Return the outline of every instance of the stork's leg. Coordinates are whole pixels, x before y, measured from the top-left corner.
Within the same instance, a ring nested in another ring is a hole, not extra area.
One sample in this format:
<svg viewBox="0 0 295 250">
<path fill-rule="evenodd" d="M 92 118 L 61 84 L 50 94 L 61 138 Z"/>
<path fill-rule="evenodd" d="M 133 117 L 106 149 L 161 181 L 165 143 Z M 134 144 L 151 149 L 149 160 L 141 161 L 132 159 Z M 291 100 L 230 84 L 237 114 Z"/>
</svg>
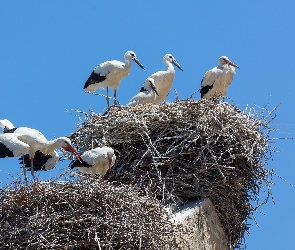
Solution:
<svg viewBox="0 0 295 250">
<path fill-rule="evenodd" d="M 25 167 L 24 154 L 23 156 L 23 168 L 22 166 L 23 170 L 24 176 L 26 183 L 27 181 L 26 168 Z"/>
<path fill-rule="evenodd" d="M 117 103 L 116 94 L 116 90 L 114 90 L 114 107 Z"/>
<path fill-rule="evenodd" d="M 106 89 L 107 93 L 107 97 L 106 98 L 108 107 L 109 109 L 109 99 L 108 90 L 108 86 Z"/>
<path fill-rule="evenodd" d="M 34 172 L 33 163 L 33 159 L 35 158 L 31 157 L 31 174 L 33 178 L 34 179 L 35 179 Z"/>
</svg>

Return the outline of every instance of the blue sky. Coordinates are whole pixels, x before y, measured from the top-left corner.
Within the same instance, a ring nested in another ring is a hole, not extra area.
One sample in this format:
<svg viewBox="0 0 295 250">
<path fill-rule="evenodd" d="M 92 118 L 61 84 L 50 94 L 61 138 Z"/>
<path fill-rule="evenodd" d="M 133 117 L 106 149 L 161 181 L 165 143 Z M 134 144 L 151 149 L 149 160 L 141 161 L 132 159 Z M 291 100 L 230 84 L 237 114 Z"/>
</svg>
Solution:
<svg viewBox="0 0 295 250">
<path fill-rule="evenodd" d="M 132 49 L 145 67 L 145 71 L 134 64 L 130 75 L 123 80 L 117 94 L 120 103 L 125 104 L 136 94 L 147 77 L 158 70 L 166 70 L 161 58 L 167 53 L 172 53 L 183 69 L 183 72 L 176 68 L 176 75 L 173 85 L 177 90 L 180 99 L 186 98 L 199 88 L 201 79 L 206 71 L 216 66 L 219 56 L 226 55 L 240 67 L 227 94 L 239 108 L 244 110 L 246 106 L 266 106 L 270 109 L 281 103 L 276 113 L 277 117 L 272 125 L 277 131 L 272 137 L 294 137 L 295 126 L 294 107 L 294 46 L 295 42 L 294 17 L 295 1 L 189 1 L 183 2 L 174 0 L 164 1 L 52 1 L 0 1 L 0 44 L 1 70 L 0 79 L 1 87 L 0 110 L 0 119 L 6 118 L 13 122 L 15 126 L 25 126 L 38 129 L 49 139 L 72 134 L 79 120 L 67 110 L 74 109 L 85 111 L 92 109 L 96 112 L 104 112 L 106 105 L 105 98 L 83 93 L 83 86 L 94 67 L 101 62 L 114 59 L 122 61 L 124 53 Z M 270 202 L 259 209 L 260 213 L 255 214 L 259 227 L 252 222 L 251 234 L 247 239 L 247 249 L 293 249 L 293 225 L 295 217 L 294 188 L 275 176 L 272 187 L 275 203 Z M 294 140 L 276 140 L 275 145 L 280 151 L 267 168 L 274 168 L 277 174 L 295 185 L 294 154 Z M 0 178 L 5 184 L 9 173 L 16 173 L 20 171 L 17 159 L 0 159 L 0 164 L 2 171 Z M 56 171 L 65 169 L 68 163 L 64 162 L 58 165 L 51 175 L 55 176 Z M 173 90 L 167 99 L 175 102 Z M 105 94 L 104 89 L 96 92 Z"/>
</svg>

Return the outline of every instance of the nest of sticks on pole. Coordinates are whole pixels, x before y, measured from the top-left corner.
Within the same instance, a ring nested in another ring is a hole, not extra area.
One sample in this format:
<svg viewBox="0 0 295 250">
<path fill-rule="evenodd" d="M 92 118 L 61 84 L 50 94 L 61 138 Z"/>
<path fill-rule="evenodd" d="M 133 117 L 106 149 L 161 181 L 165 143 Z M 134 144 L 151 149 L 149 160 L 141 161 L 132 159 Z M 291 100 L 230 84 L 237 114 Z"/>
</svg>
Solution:
<svg viewBox="0 0 295 250">
<path fill-rule="evenodd" d="M 246 232 L 249 228 L 247 221 L 258 207 L 266 203 L 271 193 L 270 185 L 273 172 L 265 168 L 274 151 L 270 144 L 270 139 L 269 135 L 272 130 L 270 124 L 274 117 L 273 113 L 265 109 L 253 108 L 243 111 L 239 110 L 235 105 L 211 99 L 198 101 L 188 100 L 160 105 L 140 105 L 133 107 L 111 107 L 105 114 L 85 113 L 83 120 L 71 137 L 72 142 L 77 145 L 80 153 L 98 146 L 106 145 L 113 148 L 117 157 L 115 165 L 112 169 L 111 181 L 118 183 L 130 184 L 140 188 L 144 194 L 148 194 L 160 200 L 165 204 L 170 203 L 181 204 L 192 198 L 210 198 L 214 204 L 225 232 L 228 233 L 230 244 L 235 248 L 240 248 Z M 263 187 L 267 190 L 266 197 L 260 198 L 260 192 Z"/>
<path fill-rule="evenodd" d="M 123 185 L 115 186 L 96 178 L 87 177 L 71 182 L 65 182 L 35 183 L 25 186 L 18 183 L 0 191 L 1 212 L 0 217 L 0 235 L 1 249 L 66 249 L 70 250 L 111 249 L 174 249 L 175 242 L 170 240 L 177 228 L 165 218 L 162 204 L 154 198 L 139 195 L 135 187 Z"/>
</svg>

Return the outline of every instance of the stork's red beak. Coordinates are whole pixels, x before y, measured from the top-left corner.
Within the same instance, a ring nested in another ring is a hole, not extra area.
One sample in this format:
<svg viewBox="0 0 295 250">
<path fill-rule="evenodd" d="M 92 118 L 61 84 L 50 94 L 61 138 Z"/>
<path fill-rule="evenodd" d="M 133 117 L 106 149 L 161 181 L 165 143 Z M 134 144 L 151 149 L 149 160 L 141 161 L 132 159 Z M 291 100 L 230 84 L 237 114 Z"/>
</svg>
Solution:
<svg viewBox="0 0 295 250">
<path fill-rule="evenodd" d="M 240 68 L 240 67 L 229 60 L 228 59 L 227 63 L 233 66 L 234 67 L 241 69 Z"/>
<path fill-rule="evenodd" d="M 63 149 L 72 153 L 78 160 L 78 161 L 82 163 L 83 161 L 82 157 L 81 156 L 77 151 L 72 145 L 68 145 L 67 147 L 62 147 Z"/>
</svg>

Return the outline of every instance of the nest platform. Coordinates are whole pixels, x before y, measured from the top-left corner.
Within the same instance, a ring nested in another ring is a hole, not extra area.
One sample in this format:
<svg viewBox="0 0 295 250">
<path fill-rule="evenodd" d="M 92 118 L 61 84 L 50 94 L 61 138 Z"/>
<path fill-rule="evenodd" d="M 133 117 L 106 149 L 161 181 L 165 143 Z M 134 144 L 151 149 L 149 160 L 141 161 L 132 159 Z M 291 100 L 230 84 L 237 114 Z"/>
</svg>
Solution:
<svg viewBox="0 0 295 250">
<path fill-rule="evenodd" d="M 190 199 L 210 198 L 214 204 L 224 229 L 228 233 L 231 244 L 235 247 L 240 247 L 245 232 L 249 229 L 247 221 L 258 207 L 266 202 L 270 194 L 270 190 L 272 171 L 265 168 L 267 161 L 271 158 L 272 150 L 269 144 L 270 140 L 269 135 L 271 131 L 269 124 L 272 118 L 272 112 L 264 110 L 258 112 L 254 109 L 243 112 L 234 105 L 214 100 L 202 100 L 198 101 L 182 101 L 160 105 L 140 105 L 133 107 L 111 107 L 104 115 L 91 113 L 86 115 L 86 120 L 82 122 L 76 132 L 71 135 L 71 139 L 79 148 L 81 153 L 97 146 L 106 145 L 113 148 L 117 157 L 116 163 L 112 170 L 111 181 L 137 186 L 146 194 L 151 194 L 165 204 L 170 203 L 182 204 Z M 266 186 L 269 193 L 263 201 L 260 200 L 260 189 Z"/>
</svg>

